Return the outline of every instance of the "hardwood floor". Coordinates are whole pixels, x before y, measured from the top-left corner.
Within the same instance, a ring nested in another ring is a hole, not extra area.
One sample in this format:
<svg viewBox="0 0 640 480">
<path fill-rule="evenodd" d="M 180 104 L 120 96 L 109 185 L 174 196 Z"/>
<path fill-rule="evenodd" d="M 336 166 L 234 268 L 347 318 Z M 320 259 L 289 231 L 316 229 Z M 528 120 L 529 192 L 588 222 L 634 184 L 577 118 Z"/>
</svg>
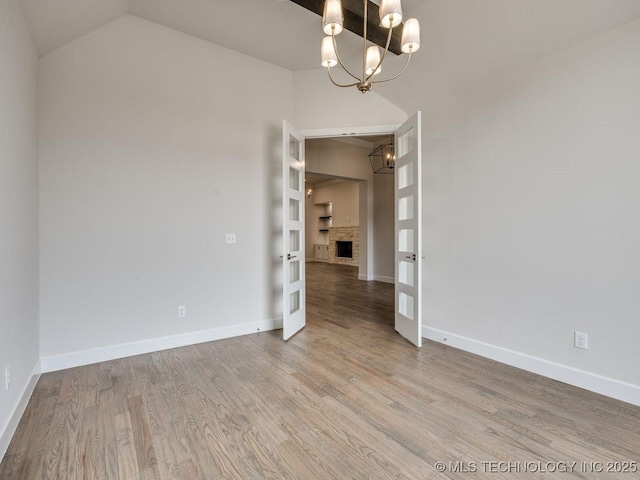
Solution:
<svg viewBox="0 0 640 480">
<path fill-rule="evenodd" d="M 0 468 L 0 479 L 211 479 L 215 478 L 370 479 L 395 478 L 418 479 L 522 478 L 528 470 L 527 478 L 640 478 L 638 473 L 602 473 L 599 469 L 632 470 L 640 454 L 640 408 L 617 401 L 428 341 L 418 350 L 394 332 L 392 314 L 393 286 L 374 282 L 358 282 L 355 269 L 325 264 L 308 264 L 308 327 L 288 342 L 281 341 L 281 331 L 267 332 L 128 358 L 46 374 L 40 380 Z"/>
</svg>

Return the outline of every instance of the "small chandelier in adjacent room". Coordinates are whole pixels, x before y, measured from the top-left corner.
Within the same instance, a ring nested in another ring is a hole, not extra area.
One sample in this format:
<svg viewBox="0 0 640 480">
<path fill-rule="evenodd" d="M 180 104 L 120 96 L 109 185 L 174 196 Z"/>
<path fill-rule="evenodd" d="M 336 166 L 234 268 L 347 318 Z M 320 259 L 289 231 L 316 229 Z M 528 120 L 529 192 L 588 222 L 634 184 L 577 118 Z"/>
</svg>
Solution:
<svg viewBox="0 0 640 480">
<path fill-rule="evenodd" d="M 355 75 L 344 64 L 338 53 L 336 41 L 336 37 L 343 29 L 344 18 L 341 0 L 326 0 L 324 5 L 323 24 L 323 30 L 327 35 L 322 41 L 321 47 L 322 65 L 327 68 L 330 79 L 335 86 L 344 87 L 356 86 L 363 94 L 373 88 L 373 84 L 385 82 L 395 79 L 407 68 L 412 54 L 420 48 L 420 28 L 418 20 L 414 18 L 407 19 L 402 26 L 402 15 L 401 0 L 381 0 L 379 10 L 380 27 L 388 29 L 386 45 L 383 51 L 376 45 L 367 47 L 368 7 L 369 0 L 364 0 L 364 13 L 362 67 L 361 75 Z M 402 27 L 401 52 L 407 53 L 407 60 L 403 68 L 396 74 L 387 78 L 379 79 L 374 79 L 382 70 L 382 64 L 387 53 L 391 42 L 393 29 L 398 26 Z M 339 63 L 344 71 L 356 81 L 350 83 L 340 84 L 332 77 L 331 68 Z"/>
<path fill-rule="evenodd" d="M 371 165 L 375 174 L 393 174 L 394 172 L 396 156 L 395 155 L 395 150 L 393 142 L 380 145 L 377 147 L 368 155 L 370 159 Z"/>
</svg>

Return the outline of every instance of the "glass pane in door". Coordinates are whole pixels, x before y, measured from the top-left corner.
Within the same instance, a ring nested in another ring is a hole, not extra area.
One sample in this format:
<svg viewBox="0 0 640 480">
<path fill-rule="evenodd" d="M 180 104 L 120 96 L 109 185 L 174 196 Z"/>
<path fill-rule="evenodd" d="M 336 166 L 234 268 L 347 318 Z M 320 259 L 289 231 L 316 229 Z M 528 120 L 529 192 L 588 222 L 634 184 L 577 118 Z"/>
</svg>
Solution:
<svg viewBox="0 0 640 480">
<path fill-rule="evenodd" d="M 404 252 L 409 252 L 414 253 L 414 244 L 413 240 L 414 234 L 414 229 L 403 229 L 399 231 L 398 247 L 399 251 Z"/>
<path fill-rule="evenodd" d="M 415 133 L 413 128 L 411 128 L 402 135 L 398 137 L 397 157 L 399 158 L 412 152 L 414 148 L 415 140 Z"/>
<path fill-rule="evenodd" d="M 413 210 L 414 198 L 411 194 L 410 196 L 403 197 L 399 199 L 398 212 L 398 220 L 408 220 L 413 219 Z"/>
<path fill-rule="evenodd" d="M 300 280 L 300 261 L 295 260 L 297 261 L 294 261 L 290 262 L 290 274 L 289 279 L 290 283 L 294 283 Z"/>
<path fill-rule="evenodd" d="M 299 310 L 300 310 L 300 290 L 296 290 L 290 294 L 290 312 L 288 313 L 292 314 Z"/>
<path fill-rule="evenodd" d="M 409 286 L 414 286 L 414 263 L 407 261 L 401 261 L 399 264 L 399 275 L 398 281 L 403 284 Z"/>
<path fill-rule="evenodd" d="M 300 221 L 301 215 L 301 202 L 295 199 L 291 198 L 289 201 L 289 220 L 296 221 Z"/>
<path fill-rule="evenodd" d="M 289 188 L 295 191 L 301 191 L 303 182 L 301 180 L 301 175 L 299 170 L 290 166 L 289 171 Z"/>
<path fill-rule="evenodd" d="M 413 297 L 401 291 L 398 298 L 398 304 L 399 302 L 398 308 L 398 312 L 408 319 L 413 320 L 414 305 L 414 301 Z"/>
<path fill-rule="evenodd" d="M 293 135 L 289 135 L 289 156 L 294 159 L 299 161 L 300 159 L 300 143 Z"/>
<path fill-rule="evenodd" d="M 398 188 L 402 189 L 407 187 L 413 185 L 414 181 L 413 168 L 413 163 L 409 163 L 402 166 L 398 169 Z"/>
<path fill-rule="evenodd" d="M 290 230 L 289 235 L 289 250 L 292 252 L 296 252 L 301 250 L 300 247 L 300 231 L 298 230 Z"/>
</svg>

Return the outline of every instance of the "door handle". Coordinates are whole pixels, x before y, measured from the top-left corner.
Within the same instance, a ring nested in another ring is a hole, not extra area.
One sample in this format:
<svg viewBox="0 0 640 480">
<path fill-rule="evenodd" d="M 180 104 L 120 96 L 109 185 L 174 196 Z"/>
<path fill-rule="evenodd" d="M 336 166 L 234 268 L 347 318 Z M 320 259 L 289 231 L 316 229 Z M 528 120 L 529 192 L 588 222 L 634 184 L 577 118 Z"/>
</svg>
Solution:
<svg viewBox="0 0 640 480">
<path fill-rule="evenodd" d="M 407 255 L 406 258 L 411 259 L 414 261 L 416 260 L 416 254 L 412 254 L 411 256 Z"/>
<path fill-rule="evenodd" d="M 295 255 L 287 254 L 287 260 L 290 260 L 294 258 L 298 258 Z"/>
</svg>

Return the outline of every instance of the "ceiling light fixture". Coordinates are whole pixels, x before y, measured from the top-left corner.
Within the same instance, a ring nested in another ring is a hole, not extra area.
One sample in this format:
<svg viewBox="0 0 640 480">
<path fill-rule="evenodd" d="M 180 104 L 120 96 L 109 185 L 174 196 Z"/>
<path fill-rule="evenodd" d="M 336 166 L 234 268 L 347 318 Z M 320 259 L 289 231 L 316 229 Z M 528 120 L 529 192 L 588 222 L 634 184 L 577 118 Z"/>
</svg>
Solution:
<svg viewBox="0 0 640 480">
<path fill-rule="evenodd" d="M 394 145 L 392 137 L 389 143 L 380 145 L 377 147 L 368 155 L 371 163 L 372 168 L 375 174 L 393 174 L 394 172 L 396 158 Z"/>
<path fill-rule="evenodd" d="M 373 84 L 385 82 L 395 79 L 404 72 L 408 65 L 412 54 L 418 50 L 420 45 L 420 28 L 418 20 L 414 18 L 407 19 L 403 25 L 401 45 L 401 51 L 408 54 L 404 67 L 396 74 L 388 78 L 377 80 L 373 78 L 381 72 L 383 62 L 391 41 L 393 28 L 402 24 L 402 15 L 401 0 L 382 0 L 379 7 L 380 26 L 388 29 L 386 45 L 383 51 L 376 45 L 367 47 L 368 5 L 368 0 L 364 0 L 363 56 L 362 75 L 357 77 L 346 67 L 339 56 L 335 37 L 343 30 L 344 17 L 341 0 L 326 0 L 324 5 L 323 24 L 323 29 L 327 36 L 322 40 L 321 47 L 322 66 L 327 68 L 329 77 L 333 84 L 339 87 L 349 87 L 356 86 L 363 94 L 373 88 Z M 345 84 L 337 83 L 331 74 L 331 67 L 339 64 L 356 82 Z"/>
</svg>

